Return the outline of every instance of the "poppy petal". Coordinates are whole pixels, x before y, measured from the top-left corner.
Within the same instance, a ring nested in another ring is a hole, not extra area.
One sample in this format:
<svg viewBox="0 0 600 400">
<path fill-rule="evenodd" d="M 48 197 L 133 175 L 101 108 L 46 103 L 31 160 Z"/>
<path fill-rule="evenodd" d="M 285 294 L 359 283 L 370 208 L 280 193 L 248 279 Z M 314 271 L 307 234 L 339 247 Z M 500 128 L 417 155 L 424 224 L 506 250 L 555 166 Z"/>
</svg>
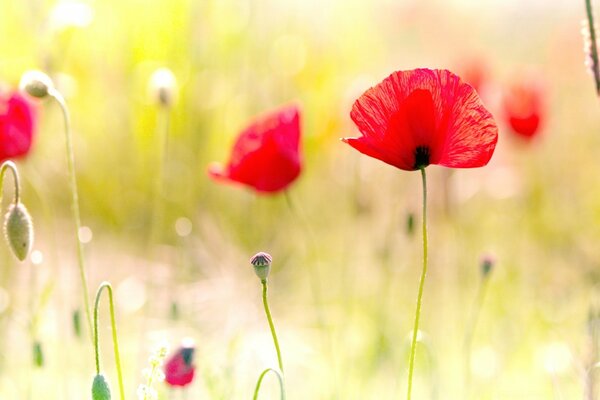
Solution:
<svg viewBox="0 0 600 400">
<path fill-rule="evenodd" d="M 489 161 L 497 140 L 497 128 L 491 114 L 487 111 L 473 88 L 451 72 L 446 70 L 417 69 L 415 70 L 394 72 L 380 83 L 366 91 L 354 104 L 350 115 L 363 137 L 345 141 L 361 152 L 404 170 L 414 170 L 429 164 L 438 164 L 450 167 L 465 168 L 483 166 Z"/>
<path fill-rule="evenodd" d="M 208 172 L 211 177 L 240 183 L 250 187 L 259 192 L 272 193 L 285 189 L 298 177 L 301 171 L 300 138 L 300 118 L 298 106 L 287 106 L 258 118 L 247 127 L 238 137 L 232 149 L 230 159 L 226 166 L 211 165 Z"/>
<path fill-rule="evenodd" d="M 448 102 L 450 113 L 448 117 L 447 126 L 442 128 L 447 131 L 439 164 L 447 167 L 460 168 L 471 168 L 485 166 L 492 157 L 498 138 L 498 129 L 492 115 L 487 111 L 473 87 L 459 80 L 454 86 L 454 91 L 447 90 Z"/>
</svg>

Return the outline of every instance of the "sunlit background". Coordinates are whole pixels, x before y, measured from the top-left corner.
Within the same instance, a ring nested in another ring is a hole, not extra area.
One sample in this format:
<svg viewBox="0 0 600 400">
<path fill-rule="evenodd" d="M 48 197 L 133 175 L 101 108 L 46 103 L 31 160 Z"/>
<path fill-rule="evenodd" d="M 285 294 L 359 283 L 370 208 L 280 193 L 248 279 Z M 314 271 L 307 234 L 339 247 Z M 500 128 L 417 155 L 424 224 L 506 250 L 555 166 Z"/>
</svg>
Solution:
<svg viewBox="0 0 600 400">
<path fill-rule="evenodd" d="M 92 291 L 105 279 L 114 285 L 127 395 L 133 399 L 152 346 L 166 338 L 175 349 L 184 337 L 196 341 L 196 378 L 186 395 L 159 385 L 160 399 L 250 399 L 259 372 L 277 362 L 262 308 L 260 286 L 248 259 L 259 250 L 273 254 L 269 299 L 281 342 L 289 399 L 392 399 L 404 397 L 410 336 L 421 260 L 420 232 L 406 228 L 410 215 L 420 227 L 420 174 L 401 171 L 355 152 L 338 138 L 359 134 L 348 115 L 354 99 L 393 71 L 420 67 L 449 68 L 469 81 L 477 70 L 483 75 L 480 94 L 500 126 L 499 143 L 491 163 L 480 170 L 452 170 L 430 166 L 430 270 L 426 286 L 415 377 L 414 399 L 583 399 L 589 385 L 585 370 L 598 360 L 600 242 L 600 112 L 591 75 L 585 70 L 581 22 L 585 16 L 584 1 L 442 1 L 108 0 L 88 1 L 0 0 L 0 88 L 15 89 L 24 70 L 39 69 L 49 74 L 66 99 L 72 114 L 85 250 Z M 73 312 L 82 305 L 71 219 L 62 114 L 54 102 L 39 102 L 39 124 L 30 154 L 16 161 L 24 184 L 23 198 L 35 222 L 35 248 L 26 263 L 18 263 L 4 245 L 0 247 L 0 399 L 88 399 L 95 367 L 85 323 L 79 338 L 73 328 Z M 262 196 L 242 187 L 217 183 L 205 173 L 210 161 L 226 161 L 234 138 L 255 115 L 292 101 L 302 106 L 304 170 L 286 195 Z M 513 135 L 502 110 L 502 96 L 509 87 L 524 80 L 542 87 L 544 106 L 540 131 L 529 141 Z M 168 67 L 176 77 L 177 95 L 170 114 L 157 105 L 148 86 L 154 70 Z M 102 366 L 117 396 L 107 308 L 101 307 Z M 480 309 L 469 355 L 463 345 L 470 319 Z M 488 280 L 483 280 L 479 262 L 487 254 L 496 260 Z M 260 398 L 278 399 L 276 380 L 267 378 Z M 33 343 L 42 343 L 44 366 L 34 366 Z M 470 376 L 470 394 L 466 393 L 466 370 Z"/>
</svg>

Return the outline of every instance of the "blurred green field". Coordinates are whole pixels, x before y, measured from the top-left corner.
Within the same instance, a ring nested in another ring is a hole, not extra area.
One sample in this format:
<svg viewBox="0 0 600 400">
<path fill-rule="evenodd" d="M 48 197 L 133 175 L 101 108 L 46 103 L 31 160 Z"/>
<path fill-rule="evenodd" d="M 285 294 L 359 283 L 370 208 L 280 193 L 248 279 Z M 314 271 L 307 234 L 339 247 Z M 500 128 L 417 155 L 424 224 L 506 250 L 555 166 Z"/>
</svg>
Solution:
<svg viewBox="0 0 600 400">
<path fill-rule="evenodd" d="M 585 10 L 583 2 L 420 1 L 130 0 L 81 1 L 83 13 L 56 11 L 56 0 L 0 0 L 0 86 L 16 88 L 23 71 L 39 69 L 51 74 L 72 112 L 82 219 L 88 238 L 85 248 L 92 291 L 105 279 L 115 286 L 120 341 L 128 398 L 134 398 L 152 345 L 164 338 L 175 348 L 184 336 L 196 339 L 197 376 L 187 395 L 160 386 L 160 399 L 250 399 L 260 371 L 277 363 L 262 308 L 260 286 L 248 259 L 258 251 L 268 251 L 274 258 L 269 297 L 283 352 L 288 399 L 391 399 L 404 397 L 409 344 L 422 254 L 419 232 L 408 234 L 405 223 L 411 213 L 420 227 L 420 174 L 401 171 L 355 152 L 338 139 L 358 133 L 348 114 L 355 98 L 395 70 L 423 67 L 451 69 L 460 75 L 476 59 L 488 67 L 488 83 L 482 97 L 500 126 L 499 144 L 489 166 L 475 170 L 450 170 L 430 166 L 430 268 L 425 290 L 414 399 L 548 400 L 595 399 L 600 391 L 584 399 L 584 368 L 599 360 L 592 327 L 600 332 L 600 114 L 591 76 L 585 70 L 580 29 Z M 72 313 L 82 305 L 71 219 L 61 111 L 53 102 L 40 103 L 39 124 L 31 154 L 17 162 L 24 185 L 23 197 L 35 222 L 35 259 L 19 264 L 3 244 L 0 249 L 0 399 L 89 399 L 95 364 L 85 328 L 81 339 L 73 332 Z M 302 106 L 304 171 L 289 192 L 293 211 L 284 195 L 261 196 L 241 187 L 214 183 L 205 172 L 210 161 L 226 161 L 232 141 L 254 115 L 294 100 Z M 541 133 L 529 144 L 512 136 L 500 110 L 502 89 L 525 73 L 544 83 L 547 107 Z M 162 172 L 160 131 L 166 118 L 148 96 L 148 79 L 159 66 L 172 69 L 180 87 L 172 116 Z M 492 253 L 497 261 L 490 277 L 471 348 L 471 397 L 465 391 L 463 340 L 481 282 L 480 258 Z M 116 395 L 116 381 L 106 305 L 101 311 L 102 364 Z M 32 341 L 42 342 L 45 362 L 41 369 L 32 364 Z M 260 399 L 280 398 L 272 376 L 262 390 Z M 157 197 L 156 178 L 165 177 L 162 195 Z"/>
</svg>

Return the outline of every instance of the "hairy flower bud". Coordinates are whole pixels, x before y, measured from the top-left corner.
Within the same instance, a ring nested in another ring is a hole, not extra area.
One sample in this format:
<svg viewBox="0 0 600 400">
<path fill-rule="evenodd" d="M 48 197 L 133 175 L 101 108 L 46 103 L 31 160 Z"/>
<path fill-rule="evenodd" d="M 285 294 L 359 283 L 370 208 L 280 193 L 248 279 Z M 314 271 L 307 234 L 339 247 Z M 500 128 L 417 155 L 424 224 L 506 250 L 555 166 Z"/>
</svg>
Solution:
<svg viewBox="0 0 600 400">
<path fill-rule="evenodd" d="M 94 377 L 92 388 L 92 400 L 111 400 L 111 394 L 109 385 L 106 379 L 103 374 L 99 374 Z"/>
<path fill-rule="evenodd" d="M 176 96 L 177 88 L 177 83 L 174 74 L 167 68 L 159 68 L 151 76 L 149 84 L 149 90 L 153 101 L 165 107 L 171 107 L 173 104 Z"/>
<path fill-rule="evenodd" d="M 20 83 L 20 89 L 25 92 L 34 97 L 39 98 L 45 98 L 53 88 L 53 83 L 49 76 L 42 72 L 33 70 L 25 72 L 22 77 Z"/>
<path fill-rule="evenodd" d="M 30 252 L 33 242 L 33 229 L 32 220 L 27 210 L 21 202 L 11 205 L 5 217 L 4 226 L 4 231 L 6 239 L 13 253 L 20 261 L 24 261 Z"/>
<path fill-rule="evenodd" d="M 488 255 L 487 255 L 483 257 L 482 258 L 480 264 L 482 276 L 484 278 L 488 277 L 492 270 L 495 264 L 495 260 L 492 256 Z"/>
<path fill-rule="evenodd" d="M 259 252 L 251 258 L 251 263 L 254 267 L 255 272 L 261 281 L 265 281 L 267 279 L 270 272 L 272 261 L 272 257 L 267 253 L 263 252 Z"/>
</svg>

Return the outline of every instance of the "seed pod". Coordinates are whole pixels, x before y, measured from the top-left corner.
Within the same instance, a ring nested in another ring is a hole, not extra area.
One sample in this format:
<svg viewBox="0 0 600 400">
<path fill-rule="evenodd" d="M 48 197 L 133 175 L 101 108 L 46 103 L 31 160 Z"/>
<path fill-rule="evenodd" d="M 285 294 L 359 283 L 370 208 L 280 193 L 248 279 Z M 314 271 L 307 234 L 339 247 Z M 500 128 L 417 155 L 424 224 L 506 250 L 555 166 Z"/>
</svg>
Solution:
<svg viewBox="0 0 600 400">
<path fill-rule="evenodd" d="M 266 281 L 270 272 L 272 260 L 272 257 L 268 253 L 260 252 L 253 256 L 250 262 L 254 267 L 255 272 L 261 281 Z"/>
<path fill-rule="evenodd" d="M 27 210 L 21 202 L 11 205 L 5 217 L 4 226 L 4 231 L 6 239 L 13 253 L 20 261 L 24 261 L 30 252 L 33 242 L 33 229 L 32 220 Z"/>
<path fill-rule="evenodd" d="M 105 378 L 103 374 L 99 374 L 94 377 L 92 388 L 92 400 L 110 400 L 111 396 L 110 389 L 108 383 Z"/>
<path fill-rule="evenodd" d="M 45 98 L 53 88 L 53 83 L 49 76 L 44 73 L 40 71 L 29 71 L 24 73 L 21 79 L 20 84 L 20 89 L 28 93 L 30 96 L 38 98 Z"/>
</svg>

